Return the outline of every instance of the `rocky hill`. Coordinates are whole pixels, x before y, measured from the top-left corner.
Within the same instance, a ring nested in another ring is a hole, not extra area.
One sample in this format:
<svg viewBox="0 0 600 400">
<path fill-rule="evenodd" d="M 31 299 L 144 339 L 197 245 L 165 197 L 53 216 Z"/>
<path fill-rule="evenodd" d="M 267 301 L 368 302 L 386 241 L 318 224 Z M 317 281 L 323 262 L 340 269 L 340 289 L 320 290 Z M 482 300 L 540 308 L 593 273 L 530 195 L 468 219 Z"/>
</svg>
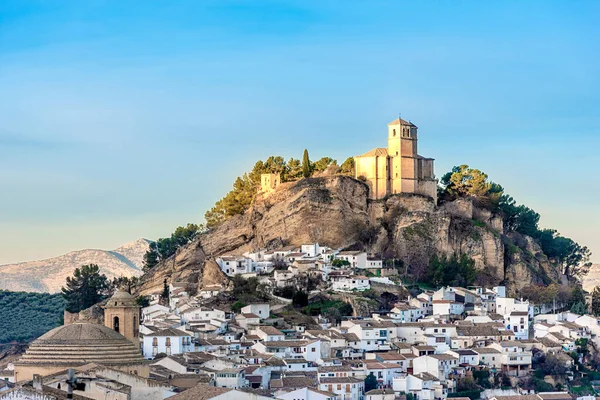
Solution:
<svg viewBox="0 0 600 400">
<path fill-rule="evenodd" d="M 32 261 L 13 264 L 0 265 L 0 289 L 13 291 L 44 292 L 54 293 L 59 291 L 64 284 L 67 277 L 72 275 L 75 268 L 88 264 L 98 264 L 101 268 L 101 272 L 105 274 L 110 278 L 121 276 L 138 276 L 142 274 L 143 257 L 149 246 L 150 241 L 146 239 L 139 239 L 111 251 L 91 249 L 71 252 L 58 257 L 37 261 Z"/>
<path fill-rule="evenodd" d="M 582 280 L 582 285 L 585 290 L 591 293 L 596 286 L 600 286 L 600 264 L 593 264 L 590 269 L 588 273 Z"/>
<path fill-rule="evenodd" d="M 203 263 L 210 258 L 225 254 L 240 254 L 248 250 L 316 242 L 335 248 L 357 247 L 403 261 L 409 273 L 417 275 L 426 269 L 432 255 L 466 254 L 475 261 L 480 277 L 486 284 L 505 282 L 513 292 L 530 283 L 548 283 L 559 279 L 559 270 L 549 262 L 536 243 L 530 238 L 514 234 L 504 234 L 501 217 L 476 207 L 468 200 L 459 200 L 437 207 L 432 199 L 416 195 L 394 195 L 385 200 L 368 200 L 368 187 L 363 182 L 344 176 L 305 179 L 281 185 L 276 192 L 265 198 L 259 196 L 249 210 L 242 215 L 236 216 L 182 248 L 172 257 L 154 268 L 142 278 L 142 293 L 159 292 L 165 278 L 171 281 L 187 281 L 200 287 L 213 283 L 204 281 Z"/>
</svg>

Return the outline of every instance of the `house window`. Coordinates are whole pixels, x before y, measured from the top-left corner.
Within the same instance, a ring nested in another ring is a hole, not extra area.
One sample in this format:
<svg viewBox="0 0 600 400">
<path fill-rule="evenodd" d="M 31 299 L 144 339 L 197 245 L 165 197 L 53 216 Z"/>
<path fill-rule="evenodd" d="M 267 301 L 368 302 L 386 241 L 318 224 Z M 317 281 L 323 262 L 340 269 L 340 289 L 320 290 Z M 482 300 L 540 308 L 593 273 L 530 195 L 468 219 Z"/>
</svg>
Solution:
<svg viewBox="0 0 600 400">
<path fill-rule="evenodd" d="M 116 332 L 120 332 L 119 321 L 119 317 L 115 316 L 113 319 L 113 328 Z"/>
<path fill-rule="evenodd" d="M 166 346 L 171 346 L 171 340 L 168 336 L 166 339 Z"/>
<path fill-rule="evenodd" d="M 153 339 L 152 345 L 156 347 L 157 345 L 158 347 L 158 340 L 155 336 Z"/>
</svg>

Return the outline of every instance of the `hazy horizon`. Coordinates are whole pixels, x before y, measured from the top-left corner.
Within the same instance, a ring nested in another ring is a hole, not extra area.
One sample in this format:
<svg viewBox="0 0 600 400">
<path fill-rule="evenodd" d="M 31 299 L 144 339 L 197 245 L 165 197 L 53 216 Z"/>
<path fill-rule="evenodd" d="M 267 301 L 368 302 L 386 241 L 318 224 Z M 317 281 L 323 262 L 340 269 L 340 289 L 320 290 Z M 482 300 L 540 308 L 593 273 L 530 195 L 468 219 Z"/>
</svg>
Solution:
<svg viewBox="0 0 600 400">
<path fill-rule="evenodd" d="M 555 229 L 591 249 L 594 262 L 600 262 L 600 221 L 597 148 L 600 143 L 600 54 L 596 51 L 600 28 L 595 20 L 600 11 L 600 2 L 519 2 L 487 3 L 472 1 L 428 4 L 408 2 L 316 2 L 310 1 L 262 2 L 217 1 L 144 4 L 137 2 L 24 2 L 9 0 L 0 4 L 0 188 L 0 264 L 49 258 L 84 248 L 113 249 L 140 238 L 154 239 L 168 235 L 179 225 L 203 222 L 203 213 L 229 190 L 235 178 L 252 168 L 255 161 L 274 155 L 299 158 L 307 147 L 313 160 L 327 155 L 342 162 L 347 158 L 387 144 L 386 125 L 400 114 L 419 126 L 419 153 L 436 159 L 435 172 L 439 178 L 455 165 L 466 164 L 484 171 L 518 201 L 541 213 L 541 226 Z"/>
</svg>

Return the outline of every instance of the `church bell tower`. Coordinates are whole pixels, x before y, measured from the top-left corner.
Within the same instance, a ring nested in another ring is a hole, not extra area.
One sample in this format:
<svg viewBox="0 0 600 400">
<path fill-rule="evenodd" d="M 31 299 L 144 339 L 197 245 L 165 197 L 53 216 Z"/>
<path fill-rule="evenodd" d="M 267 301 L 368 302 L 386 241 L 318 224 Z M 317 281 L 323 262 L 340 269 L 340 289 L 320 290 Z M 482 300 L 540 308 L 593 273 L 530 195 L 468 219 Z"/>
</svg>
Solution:
<svg viewBox="0 0 600 400">
<path fill-rule="evenodd" d="M 140 308 L 136 302 L 136 298 L 124 290 L 117 290 L 114 294 L 108 301 L 104 307 L 104 325 L 107 327 L 116 331 L 139 347 L 139 328 Z"/>
</svg>

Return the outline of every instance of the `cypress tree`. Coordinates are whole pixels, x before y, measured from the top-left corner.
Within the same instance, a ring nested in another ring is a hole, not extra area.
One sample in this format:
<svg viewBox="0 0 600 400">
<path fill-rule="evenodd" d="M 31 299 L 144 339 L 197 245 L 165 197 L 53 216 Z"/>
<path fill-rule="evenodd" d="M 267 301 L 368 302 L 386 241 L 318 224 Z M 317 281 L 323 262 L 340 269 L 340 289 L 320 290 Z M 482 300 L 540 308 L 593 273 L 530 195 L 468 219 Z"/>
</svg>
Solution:
<svg viewBox="0 0 600 400">
<path fill-rule="evenodd" d="M 304 177 L 306 178 L 310 177 L 311 173 L 310 161 L 308 151 L 306 148 L 304 151 L 302 165 L 302 172 Z"/>
</svg>

